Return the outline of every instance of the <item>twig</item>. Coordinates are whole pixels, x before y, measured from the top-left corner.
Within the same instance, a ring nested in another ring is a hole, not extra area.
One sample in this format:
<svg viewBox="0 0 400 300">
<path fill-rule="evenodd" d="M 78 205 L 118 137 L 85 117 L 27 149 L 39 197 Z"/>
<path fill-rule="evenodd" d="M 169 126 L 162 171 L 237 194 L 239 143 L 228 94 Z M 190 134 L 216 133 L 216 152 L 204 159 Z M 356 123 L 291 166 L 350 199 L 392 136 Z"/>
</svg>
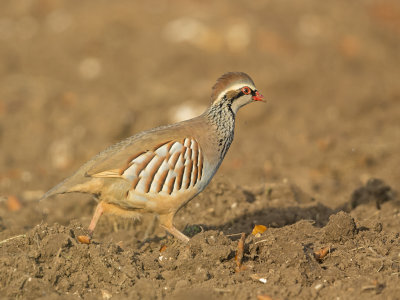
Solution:
<svg viewBox="0 0 400 300">
<path fill-rule="evenodd" d="M 383 257 L 377 253 L 373 248 L 369 246 L 368 249 L 369 250 L 374 254 L 379 257 Z"/>
<path fill-rule="evenodd" d="M 232 233 L 234 234 L 230 234 L 226 235 L 226 237 L 237 236 L 243 234 L 241 233 Z"/>
<path fill-rule="evenodd" d="M 384 268 L 384 264 L 382 262 L 382 264 L 377 271 L 378 272 L 379 272 Z"/>
<path fill-rule="evenodd" d="M 245 233 L 243 233 L 242 232 L 241 237 L 238 243 L 238 249 L 236 255 L 236 267 L 235 271 L 239 273 L 242 268 L 242 262 L 244 250 L 244 247 Z"/>
<path fill-rule="evenodd" d="M 385 259 L 384 257 L 373 257 L 367 256 L 366 258 L 372 261 L 381 261 Z"/>
<path fill-rule="evenodd" d="M 375 285 L 366 285 L 368 286 L 363 286 L 361 289 L 362 291 L 373 290 L 377 288 L 377 286 Z"/>
<path fill-rule="evenodd" d="M 400 275 L 400 272 L 395 272 L 390 274 L 391 276 L 394 275 Z"/>
<path fill-rule="evenodd" d="M 262 240 L 257 241 L 253 244 L 256 244 L 268 241 L 267 239 L 264 239 Z"/>
<path fill-rule="evenodd" d="M 38 239 L 38 235 L 36 232 L 35 237 L 35 241 L 39 250 L 40 247 L 39 238 Z"/>
<path fill-rule="evenodd" d="M 362 247 L 355 248 L 350 250 L 350 251 L 354 251 L 366 248 L 364 247 L 360 246 Z"/>
<path fill-rule="evenodd" d="M 62 248 L 60 247 L 56 255 L 53 263 L 54 269 L 57 267 L 60 254 L 61 254 Z"/>
<path fill-rule="evenodd" d="M 26 236 L 25 234 L 20 234 L 22 235 L 16 235 L 18 236 L 11 237 L 7 239 L 0 241 L 0 244 L 6 243 L 17 238 L 23 237 L 27 237 Z"/>
</svg>

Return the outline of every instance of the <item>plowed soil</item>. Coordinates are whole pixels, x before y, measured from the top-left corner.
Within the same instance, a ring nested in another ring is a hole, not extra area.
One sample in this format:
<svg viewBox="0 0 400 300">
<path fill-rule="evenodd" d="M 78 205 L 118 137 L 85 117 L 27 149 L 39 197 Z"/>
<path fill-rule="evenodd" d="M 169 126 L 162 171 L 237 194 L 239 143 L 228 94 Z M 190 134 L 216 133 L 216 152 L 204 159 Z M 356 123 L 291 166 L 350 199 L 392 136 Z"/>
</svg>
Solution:
<svg viewBox="0 0 400 300">
<path fill-rule="evenodd" d="M 400 299 L 400 151 L 400 5 L 395 1 L 247 1 L 91 1 L 43 0 L 17 1 L 7 0 L 0 4 L 0 298 L 11 299 Z M 149 214 L 136 221 L 102 216 L 91 244 L 80 244 L 76 237 L 86 233 L 96 203 L 90 196 L 77 194 L 62 195 L 39 202 L 40 196 L 105 147 L 142 130 L 178 121 L 201 113 L 209 103 L 211 87 L 216 79 L 226 71 L 243 71 L 251 75 L 268 102 L 251 104 L 238 113 L 234 143 L 215 178 L 205 191 L 180 210 L 175 219 L 176 226 L 192 238 L 186 246 L 157 227 L 158 219 Z M 257 233 L 252 231 L 263 224 L 267 230 Z"/>
</svg>

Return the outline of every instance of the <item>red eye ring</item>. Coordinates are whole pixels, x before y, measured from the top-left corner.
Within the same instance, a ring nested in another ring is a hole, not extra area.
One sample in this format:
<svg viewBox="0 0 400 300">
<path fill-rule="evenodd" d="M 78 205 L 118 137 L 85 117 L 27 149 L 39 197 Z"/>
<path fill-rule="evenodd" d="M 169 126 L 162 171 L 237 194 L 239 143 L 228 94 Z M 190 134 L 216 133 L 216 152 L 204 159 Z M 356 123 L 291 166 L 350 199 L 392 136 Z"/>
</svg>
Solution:
<svg viewBox="0 0 400 300">
<path fill-rule="evenodd" d="M 251 89 L 248 87 L 246 86 L 242 88 L 241 91 L 245 94 L 247 95 L 251 93 Z"/>
</svg>

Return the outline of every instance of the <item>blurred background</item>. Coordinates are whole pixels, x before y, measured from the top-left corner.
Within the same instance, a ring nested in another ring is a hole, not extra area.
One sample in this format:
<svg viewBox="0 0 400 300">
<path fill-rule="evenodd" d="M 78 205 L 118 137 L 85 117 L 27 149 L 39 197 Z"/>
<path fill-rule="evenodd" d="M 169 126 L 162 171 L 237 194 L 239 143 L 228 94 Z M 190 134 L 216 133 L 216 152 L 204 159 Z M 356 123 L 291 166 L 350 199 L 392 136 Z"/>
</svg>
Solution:
<svg viewBox="0 0 400 300">
<path fill-rule="evenodd" d="M 38 199 L 41 194 L 72 173 L 83 163 L 112 143 L 146 129 L 188 118 L 201 113 L 210 103 L 211 87 L 219 76 L 228 71 L 243 71 L 251 76 L 268 102 L 249 105 L 239 112 L 234 142 L 217 176 L 234 184 L 251 186 L 263 183 L 290 181 L 326 205 L 334 207 L 348 201 L 352 191 L 372 177 L 381 178 L 396 189 L 400 179 L 400 3 L 394 0 L 334 1 L 303 0 L 299 1 L 245 1 L 241 0 L 207 1 L 160 0 L 140 1 L 1 0 L 0 5 L 0 199 L 5 202 L 14 197 L 22 202 Z"/>
</svg>

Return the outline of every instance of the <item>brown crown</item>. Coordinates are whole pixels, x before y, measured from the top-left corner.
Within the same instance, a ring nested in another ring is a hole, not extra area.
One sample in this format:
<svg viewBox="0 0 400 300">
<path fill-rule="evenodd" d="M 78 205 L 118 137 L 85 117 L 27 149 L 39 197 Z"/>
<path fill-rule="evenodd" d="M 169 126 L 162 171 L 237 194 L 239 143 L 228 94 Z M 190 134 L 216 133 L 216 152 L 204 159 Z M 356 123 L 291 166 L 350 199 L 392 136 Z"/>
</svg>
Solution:
<svg viewBox="0 0 400 300">
<path fill-rule="evenodd" d="M 214 85 L 212 89 L 211 100 L 214 101 L 216 100 L 217 96 L 229 86 L 234 84 L 243 82 L 244 83 L 251 83 L 254 87 L 254 83 L 250 77 L 250 76 L 245 73 L 241 72 L 229 72 L 224 74 L 217 80 L 217 81 L 215 85 Z"/>
</svg>

